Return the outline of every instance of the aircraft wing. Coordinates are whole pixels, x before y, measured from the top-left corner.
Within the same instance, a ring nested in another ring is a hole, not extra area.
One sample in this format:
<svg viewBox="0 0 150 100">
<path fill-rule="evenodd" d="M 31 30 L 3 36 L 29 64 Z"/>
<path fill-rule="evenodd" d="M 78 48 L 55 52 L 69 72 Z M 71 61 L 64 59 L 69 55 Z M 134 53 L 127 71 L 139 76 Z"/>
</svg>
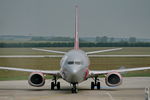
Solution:
<svg viewBox="0 0 150 100">
<path fill-rule="evenodd" d="M 98 75 L 101 75 L 113 72 L 118 72 L 119 73 L 123 72 L 136 71 L 145 70 L 150 69 L 150 67 L 141 67 L 137 68 L 130 68 L 124 69 L 110 70 L 105 70 L 95 71 L 97 70 L 93 71 L 90 71 L 89 76 L 90 74 L 90 77 Z"/>
<path fill-rule="evenodd" d="M 30 72 L 37 72 L 50 75 L 58 75 L 59 76 L 60 75 L 60 71 L 56 71 L 55 69 L 55 71 L 45 70 L 40 70 L 28 69 L 18 68 L 6 67 L 0 66 L 0 69 L 7 70 L 17 71 Z"/>
</svg>

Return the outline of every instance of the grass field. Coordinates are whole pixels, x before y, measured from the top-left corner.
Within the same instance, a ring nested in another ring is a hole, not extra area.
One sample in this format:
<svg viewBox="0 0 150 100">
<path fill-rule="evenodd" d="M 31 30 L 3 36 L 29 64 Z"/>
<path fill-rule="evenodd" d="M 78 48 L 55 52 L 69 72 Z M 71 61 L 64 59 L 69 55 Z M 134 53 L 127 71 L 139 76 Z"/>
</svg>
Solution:
<svg viewBox="0 0 150 100">
<path fill-rule="evenodd" d="M 32 48 L 0 48 L 0 55 L 40 55 L 48 54 L 50 55 L 55 53 L 49 53 L 45 52 L 37 51 L 32 50 Z M 127 54 L 137 54 L 141 55 L 139 54 L 144 55 L 144 54 L 146 55 L 150 55 L 150 47 L 123 47 L 123 49 L 118 51 L 109 52 L 103 53 L 98 53 L 103 55 L 104 54 L 108 55 L 111 54 L 116 54 L 120 55 Z M 85 48 L 81 48 L 82 50 L 89 51 L 99 50 L 110 49 L 109 47 L 87 47 Z M 73 49 L 71 48 L 42 48 L 45 49 L 57 50 L 60 51 L 58 50 L 63 51 L 67 51 Z"/>
<path fill-rule="evenodd" d="M 122 66 L 124 66 L 127 68 L 135 67 L 139 67 L 150 66 L 150 57 L 99 57 L 95 58 L 90 58 L 91 62 L 90 67 L 91 70 L 102 70 L 117 69 Z M 50 70 L 59 70 L 59 63 L 61 58 L 0 58 L 0 66 L 12 67 L 25 68 L 37 69 Z M 30 48 L 0 48 L 0 55 L 42 55 L 53 54 L 51 53 L 37 51 L 34 51 Z M 0 80 L 14 80 L 23 79 L 27 79 L 30 73 L 13 71 L 1 70 L 0 71 Z M 141 54 L 150 55 L 150 48 L 123 48 L 123 50 L 110 52 L 106 53 L 99 53 L 102 54 L 123 54 L 121 55 L 128 54 L 136 54 L 140 55 Z M 150 70 L 147 70 L 143 71 L 139 71 L 126 73 L 122 76 L 150 76 Z M 81 48 L 86 51 L 100 50 L 105 49 L 109 49 L 107 48 Z M 71 49 L 72 48 L 45 48 L 48 49 L 64 51 L 67 51 Z"/>
</svg>

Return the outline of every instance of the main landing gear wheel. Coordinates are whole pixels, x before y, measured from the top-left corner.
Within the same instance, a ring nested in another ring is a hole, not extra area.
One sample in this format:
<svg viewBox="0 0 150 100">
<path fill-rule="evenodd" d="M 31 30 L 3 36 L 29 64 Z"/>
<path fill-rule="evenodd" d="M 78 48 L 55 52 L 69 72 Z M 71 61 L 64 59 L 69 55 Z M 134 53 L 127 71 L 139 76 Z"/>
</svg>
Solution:
<svg viewBox="0 0 150 100">
<path fill-rule="evenodd" d="M 71 93 L 77 93 L 78 91 L 77 87 L 76 89 L 76 84 L 73 84 L 73 87 L 71 91 L 73 92 Z"/>
<path fill-rule="evenodd" d="M 60 91 L 60 82 L 57 82 L 57 80 L 55 76 L 52 83 L 51 81 L 51 90 L 53 90 L 55 89 L 56 86 L 58 91 L 59 89 Z"/>
<path fill-rule="evenodd" d="M 92 82 L 91 83 L 91 90 L 94 90 L 95 87 L 97 87 L 97 90 L 100 90 L 100 83 L 98 78 L 96 77 L 93 79 L 96 81 Z"/>
</svg>

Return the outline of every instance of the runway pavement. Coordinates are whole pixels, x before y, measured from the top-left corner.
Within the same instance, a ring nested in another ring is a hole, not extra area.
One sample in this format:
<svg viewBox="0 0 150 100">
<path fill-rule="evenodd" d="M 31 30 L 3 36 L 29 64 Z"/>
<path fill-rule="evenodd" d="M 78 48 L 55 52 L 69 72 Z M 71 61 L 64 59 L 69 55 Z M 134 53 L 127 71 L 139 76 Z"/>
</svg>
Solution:
<svg viewBox="0 0 150 100">
<path fill-rule="evenodd" d="M 29 85 L 27 81 L 28 80 L 18 81 L 0 81 L 0 100 L 145 100 L 145 87 L 150 87 L 150 77 L 133 77 L 129 78 L 124 78 L 123 83 L 121 86 L 111 88 L 106 86 L 105 83 L 104 79 L 101 79 L 101 90 L 90 90 L 90 84 L 92 80 L 93 79 L 88 79 L 88 80 L 78 85 L 79 92 L 76 94 L 72 94 L 70 88 L 71 90 L 71 88 L 70 84 L 67 83 L 61 79 L 59 80 L 61 83 L 61 90 L 50 90 L 50 84 L 51 80 L 46 80 L 46 84 L 42 87 L 37 88 L 30 86 Z"/>
</svg>

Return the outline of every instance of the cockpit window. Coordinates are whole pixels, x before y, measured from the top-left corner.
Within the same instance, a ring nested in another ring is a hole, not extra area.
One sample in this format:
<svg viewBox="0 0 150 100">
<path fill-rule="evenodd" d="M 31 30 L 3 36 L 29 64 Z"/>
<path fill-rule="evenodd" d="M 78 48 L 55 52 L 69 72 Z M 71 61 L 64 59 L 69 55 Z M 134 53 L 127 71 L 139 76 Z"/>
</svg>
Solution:
<svg viewBox="0 0 150 100">
<path fill-rule="evenodd" d="M 76 65 L 80 65 L 83 64 L 79 61 L 68 61 L 69 66 L 70 65 L 74 64 Z"/>
<path fill-rule="evenodd" d="M 81 65 L 81 62 L 79 61 L 75 61 L 75 64 L 80 65 Z"/>
<path fill-rule="evenodd" d="M 68 61 L 69 66 L 70 65 L 75 63 L 72 61 Z"/>
</svg>

